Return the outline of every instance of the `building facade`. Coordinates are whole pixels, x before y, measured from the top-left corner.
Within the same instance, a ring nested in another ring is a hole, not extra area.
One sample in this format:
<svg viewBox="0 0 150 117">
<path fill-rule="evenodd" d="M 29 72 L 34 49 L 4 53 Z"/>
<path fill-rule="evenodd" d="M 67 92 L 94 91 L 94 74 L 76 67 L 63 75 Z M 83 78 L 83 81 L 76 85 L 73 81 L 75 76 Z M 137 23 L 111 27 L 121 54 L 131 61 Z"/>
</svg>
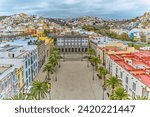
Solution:
<svg viewBox="0 0 150 117">
<path fill-rule="evenodd" d="M 106 56 L 106 68 L 112 76 L 118 77 L 122 81 L 122 85 L 126 90 L 130 96 L 134 97 L 139 96 L 145 96 L 149 98 L 150 98 L 150 55 L 149 51 L 139 51 L 141 52 L 136 52 L 128 54 L 127 53 L 123 54 L 115 54 L 117 55 L 111 54 Z"/>
<path fill-rule="evenodd" d="M 59 49 L 61 53 L 79 53 L 83 52 L 81 53 L 87 52 L 89 44 L 88 40 L 88 36 L 87 35 L 83 35 L 71 33 L 72 34 L 68 34 L 62 35 L 57 36 L 57 43 L 56 45 L 58 49 Z"/>
<path fill-rule="evenodd" d="M 16 93 L 19 86 L 18 85 L 17 86 L 18 82 L 16 75 L 16 70 L 14 66 L 10 64 L 0 64 L 0 99 L 7 97 L 11 97 L 12 96 Z"/>
<path fill-rule="evenodd" d="M 26 39 L 24 40 L 19 40 L 19 42 L 17 41 L 6 43 L 0 45 L 0 64 L 12 64 L 14 66 L 15 72 L 13 78 L 13 94 L 26 91 L 27 89 L 31 84 L 36 75 L 37 75 L 38 71 L 38 49 L 37 45 L 30 45 Z M 10 96 L 8 95 L 7 95 L 8 97 Z"/>
</svg>

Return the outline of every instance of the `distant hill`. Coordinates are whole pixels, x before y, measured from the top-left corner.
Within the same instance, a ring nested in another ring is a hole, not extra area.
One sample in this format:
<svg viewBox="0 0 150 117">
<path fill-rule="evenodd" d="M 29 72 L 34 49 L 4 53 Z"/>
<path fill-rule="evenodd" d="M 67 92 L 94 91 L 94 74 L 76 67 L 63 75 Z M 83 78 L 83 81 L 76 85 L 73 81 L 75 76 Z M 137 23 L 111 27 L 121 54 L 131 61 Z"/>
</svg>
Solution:
<svg viewBox="0 0 150 117">
<path fill-rule="evenodd" d="M 150 28 L 150 12 L 147 12 L 142 15 L 143 16 L 138 16 L 134 18 L 128 19 L 117 20 L 115 19 L 105 19 L 97 17 L 84 16 L 82 17 L 72 18 L 68 18 L 65 20 L 67 25 L 68 24 L 74 26 L 81 26 L 85 25 L 94 26 L 101 28 L 105 28 L 105 27 L 114 29 L 118 28 L 116 29 L 125 29 L 130 30 L 134 28 L 144 28 L 142 29 Z"/>
</svg>

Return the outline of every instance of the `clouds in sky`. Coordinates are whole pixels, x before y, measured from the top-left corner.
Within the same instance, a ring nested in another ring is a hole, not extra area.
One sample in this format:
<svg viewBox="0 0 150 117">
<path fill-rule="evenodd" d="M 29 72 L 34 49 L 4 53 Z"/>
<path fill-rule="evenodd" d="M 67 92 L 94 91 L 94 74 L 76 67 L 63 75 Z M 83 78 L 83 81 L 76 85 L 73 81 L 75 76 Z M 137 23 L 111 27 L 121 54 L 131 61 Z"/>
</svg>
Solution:
<svg viewBox="0 0 150 117">
<path fill-rule="evenodd" d="M 129 18 L 141 15 L 145 12 L 149 12 L 150 10 L 150 0 L 0 0 L 0 15 L 10 15 L 23 12 L 31 14 L 35 14 L 47 17 L 68 17 L 87 16 L 96 16 L 106 18 L 118 18 L 120 19 L 125 18 Z"/>
</svg>

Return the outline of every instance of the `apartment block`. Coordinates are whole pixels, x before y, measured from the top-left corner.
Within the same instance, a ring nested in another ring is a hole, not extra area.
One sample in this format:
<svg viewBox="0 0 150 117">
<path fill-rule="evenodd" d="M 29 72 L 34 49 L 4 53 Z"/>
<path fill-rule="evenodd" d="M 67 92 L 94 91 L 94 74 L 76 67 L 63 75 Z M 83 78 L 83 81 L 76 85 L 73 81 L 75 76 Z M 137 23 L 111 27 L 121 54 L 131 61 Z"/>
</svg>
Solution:
<svg viewBox="0 0 150 117">
<path fill-rule="evenodd" d="M 28 86 L 30 86 L 30 85 L 38 72 L 38 50 L 37 45 L 29 45 L 31 44 L 27 43 L 29 41 L 30 43 L 30 40 L 19 40 L 20 42 L 18 43 L 18 39 L 17 41 L 4 43 L 0 45 L 0 64 L 12 64 L 16 70 L 15 74 L 15 78 L 17 81 L 15 93 L 22 91 L 23 92 L 27 90 Z M 2 79 L 5 77 L 1 78 Z"/>
</svg>

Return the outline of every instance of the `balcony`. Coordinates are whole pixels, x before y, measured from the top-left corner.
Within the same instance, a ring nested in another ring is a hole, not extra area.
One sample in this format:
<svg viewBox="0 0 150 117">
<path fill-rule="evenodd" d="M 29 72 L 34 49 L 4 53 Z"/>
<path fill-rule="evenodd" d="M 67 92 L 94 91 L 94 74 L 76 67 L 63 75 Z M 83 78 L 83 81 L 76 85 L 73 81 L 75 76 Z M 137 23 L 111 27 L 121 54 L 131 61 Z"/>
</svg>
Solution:
<svg viewBox="0 0 150 117">
<path fill-rule="evenodd" d="M 20 81 L 16 80 L 12 82 L 14 86 L 15 85 L 19 83 L 18 82 Z"/>
</svg>

